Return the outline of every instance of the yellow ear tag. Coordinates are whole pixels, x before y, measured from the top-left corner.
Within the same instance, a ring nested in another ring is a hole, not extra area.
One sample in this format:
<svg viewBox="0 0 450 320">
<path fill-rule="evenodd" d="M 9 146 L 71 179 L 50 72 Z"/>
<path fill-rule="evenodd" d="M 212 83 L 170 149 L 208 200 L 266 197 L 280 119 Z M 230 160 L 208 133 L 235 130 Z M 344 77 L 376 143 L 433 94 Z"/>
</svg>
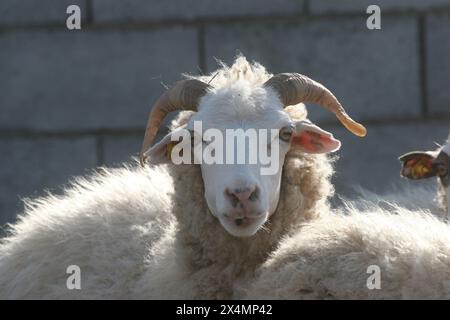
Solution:
<svg viewBox="0 0 450 320">
<path fill-rule="evenodd" d="M 176 142 L 171 142 L 166 145 L 166 155 L 169 161 L 173 160 L 172 159 L 171 157 L 172 151 L 172 150 L 176 144 Z"/>
<path fill-rule="evenodd" d="M 418 162 L 413 168 L 413 176 L 416 178 L 422 178 L 428 174 L 430 170 L 421 162 Z"/>
</svg>

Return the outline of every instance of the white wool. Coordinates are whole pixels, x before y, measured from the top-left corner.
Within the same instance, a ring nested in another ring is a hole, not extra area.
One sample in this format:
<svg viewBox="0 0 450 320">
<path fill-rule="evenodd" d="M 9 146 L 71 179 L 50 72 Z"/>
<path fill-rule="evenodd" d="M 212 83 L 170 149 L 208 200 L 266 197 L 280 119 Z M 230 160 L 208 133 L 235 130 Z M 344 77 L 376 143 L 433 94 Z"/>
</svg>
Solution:
<svg viewBox="0 0 450 320">
<path fill-rule="evenodd" d="M 305 225 L 301 232 L 284 240 L 279 247 L 261 267 L 257 278 L 246 291 L 246 297 L 250 299 L 450 299 L 450 226 L 442 222 L 428 211 L 411 211 L 392 204 L 389 211 L 382 209 L 374 203 L 362 211 L 356 208 L 362 204 L 348 202 L 344 212 L 330 214 Z M 368 266 L 376 266 L 380 268 L 380 289 L 369 289 L 366 284 L 373 272 Z M 415 201 L 410 196 L 401 201 Z"/>
<path fill-rule="evenodd" d="M 105 169 L 87 179 L 80 178 L 61 196 L 50 196 L 28 203 L 24 213 L 0 244 L 0 299 L 75 299 L 218 298 L 283 298 L 294 299 L 319 298 L 450 298 L 450 231 L 448 225 L 432 216 L 422 199 L 430 199 L 429 207 L 434 207 L 429 190 L 418 200 L 415 192 L 398 193 L 381 203 L 378 197 L 365 192 L 356 202 L 346 201 L 343 208 L 335 212 L 328 208 L 327 197 L 333 193 L 329 180 L 332 170 L 329 160 L 323 155 L 311 156 L 292 152 L 285 163 L 282 188 L 285 202 L 267 226 L 252 238 L 244 239 L 231 238 L 205 208 L 200 174 L 195 169 L 173 168 L 163 165 L 142 169 L 135 165 L 115 170 Z M 220 88 L 244 79 L 257 87 L 271 77 L 260 64 L 251 65 L 241 56 L 231 68 L 224 67 L 216 73 L 200 78 Z M 381 268 L 381 290 L 369 290 L 366 285 L 367 269 L 372 264 Z M 65 271 L 72 264 L 81 268 L 81 290 L 69 290 L 65 284 L 69 276 Z M 303 118 L 307 115 L 302 106 L 288 113 Z M 174 180 L 171 170 L 186 170 Z M 178 126 L 189 117 L 180 117 Z M 221 244 L 221 250 L 216 250 L 215 241 Z M 216 228 L 206 230 L 205 225 Z"/>
<path fill-rule="evenodd" d="M 147 169 L 119 169 L 104 172 L 90 181 L 83 181 L 63 199 L 48 198 L 39 200 L 39 208 L 32 209 L 13 226 L 13 234 L 0 245 L 0 298 L 46 298 L 50 299 L 75 298 L 185 298 L 194 286 L 193 279 L 188 278 L 175 257 L 174 238 L 178 226 L 169 213 L 161 209 L 170 209 L 171 180 L 163 166 Z M 304 225 L 298 233 L 283 240 L 278 248 L 262 266 L 255 281 L 250 279 L 240 281 L 250 288 L 236 290 L 235 297 L 263 298 L 450 298 L 450 233 L 449 226 L 434 218 L 425 210 L 408 210 L 390 202 L 389 211 L 379 208 L 377 197 L 355 202 L 347 202 L 347 207 L 340 212 L 330 213 Z M 67 290 L 65 269 L 72 264 L 79 265 L 82 271 L 82 290 Z M 378 265 L 381 269 L 381 290 L 368 290 L 365 284 L 369 275 L 366 271 L 369 265 Z M 415 202 L 415 196 L 405 192 L 398 197 L 400 203 Z"/>
<path fill-rule="evenodd" d="M 27 298 L 44 298 L 53 299 L 76 298 L 125 298 L 130 296 L 131 287 L 136 277 L 141 274 L 146 256 L 153 250 L 160 250 L 151 247 L 152 242 L 157 242 L 174 223 L 170 214 L 170 195 L 172 183 L 163 167 L 151 169 L 125 169 L 106 170 L 89 180 L 79 179 L 74 187 L 68 189 L 66 196 L 41 198 L 29 204 L 26 215 L 21 216 L 16 224 L 11 226 L 10 235 L 1 242 L 0 249 L 0 298 L 6 299 Z M 80 266 L 82 275 L 81 290 L 68 290 L 66 284 L 66 270 L 69 265 Z"/>
<path fill-rule="evenodd" d="M 219 62 L 221 68 L 209 75 L 192 77 L 212 85 L 216 90 L 233 84 L 240 80 L 244 80 L 255 87 L 260 86 L 272 76 L 262 65 L 256 62 L 250 64 L 244 56 L 238 56 L 231 67 L 228 66 L 222 62 Z"/>
<path fill-rule="evenodd" d="M 446 153 L 448 155 L 450 155 L 450 133 L 449 136 L 446 142 L 446 143 L 441 150 L 442 151 Z"/>
</svg>

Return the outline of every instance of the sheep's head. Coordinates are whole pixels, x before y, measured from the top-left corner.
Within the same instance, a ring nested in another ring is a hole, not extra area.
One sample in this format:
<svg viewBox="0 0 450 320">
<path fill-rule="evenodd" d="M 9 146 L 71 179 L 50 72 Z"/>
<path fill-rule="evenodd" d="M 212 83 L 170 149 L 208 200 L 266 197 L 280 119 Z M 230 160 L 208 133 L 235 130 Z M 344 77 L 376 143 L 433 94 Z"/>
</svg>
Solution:
<svg viewBox="0 0 450 320">
<path fill-rule="evenodd" d="M 438 177 L 441 185 L 441 192 L 440 197 L 444 208 L 447 212 L 447 217 L 450 217 L 450 207 L 448 201 L 450 201 L 450 133 L 449 135 L 446 144 L 437 150 L 431 151 L 415 151 L 404 154 L 399 159 L 402 163 L 401 175 L 410 179 L 416 180 L 433 177 Z"/>
<path fill-rule="evenodd" d="M 360 136 L 365 136 L 365 128 L 351 119 L 331 92 L 320 84 L 300 74 L 280 74 L 272 77 L 262 85 L 256 86 L 241 80 L 217 89 L 203 82 L 193 79 L 182 80 L 176 84 L 162 96 L 152 109 L 150 114 L 141 154 L 141 165 L 148 159 L 153 163 L 163 162 L 169 160 L 176 163 L 200 163 L 204 185 L 206 202 L 211 212 L 228 232 L 235 236 L 250 236 L 256 233 L 276 210 L 280 194 L 281 174 L 284 159 L 288 151 L 293 148 L 309 153 L 323 153 L 335 151 L 340 148 L 340 142 L 334 138 L 332 134 L 307 121 L 293 121 L 283 108 L 303 102 L 316 103 L 335 113 L 338 119 L 351 131 Z M 166 113 L 180 109 L 189 109 L 197 111 L 185 125 L 172 131 L 153 147 L 149 147 Z"/>
</svg>

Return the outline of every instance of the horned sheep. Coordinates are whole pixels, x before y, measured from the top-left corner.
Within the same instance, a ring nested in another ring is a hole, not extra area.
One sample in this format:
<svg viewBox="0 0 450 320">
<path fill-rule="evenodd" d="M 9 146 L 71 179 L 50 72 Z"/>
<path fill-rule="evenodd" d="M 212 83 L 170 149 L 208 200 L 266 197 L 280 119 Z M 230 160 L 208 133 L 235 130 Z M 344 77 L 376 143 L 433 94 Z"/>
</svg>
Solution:
<svg viewBox="0 0 450 320">
<path fill-rule="evenodd" d="M 330 179 L 333 172 L 332 162 L 325 153 L 339 149 L 339 140 L 307 120 L 303 101 L 316 102 L 333 111 L 347 128 L 359 135 L 365 135 L 365 129 L 349 118 L 334 96 L 321 85 L 303 76 L 295 74 L 270 76 L 260 64 L 250 64 L 241 56 L 230 68 L 224 67 L 209 76 L 188 79 L 176 85 L 159 99 L 152 112 L 143 147 L 141 163 L 147 159 L 154 164 L 146 167 L 130 166 L 120 169 L 107 169 L 87 179 L 80 178 L 61 196 L 50 196 L 30 202 L 0 246 L 0 298 L 43 298 L 52 299 L 101 298 L 199 298 L 208 299 L 231 298 L 384 298 L 421 296 L 450 298 L 450 231 L 448 226 L 426 214 L 399 208 L 394 214 L 375 207 L 368 213 L 347 209 L 333 213 L 328 201 L 334 191 Z M 281 168 L 273 178 L 263 178 L 257 174 L 259 165 L 227 166 L 165 163 L 173 147 L 171 135 L 179 130 L 189 129 L 195 119 L 202 119 L 204 124 L 225 130 L 226 126 L 273 128 L 279 131 Z M 150 145 L 165 114 L 181 107 L 197 109 L 197 113 L 184 110 L 176 120 L 170 133 L 154 146 Z M 376 264 L 382 269 L 383 287 L 373 295 L 366 285 L 366 268 Z M 81 269 L 81 290 L 68 290 L 66 269 L 73 264 Z"/>
</svg>

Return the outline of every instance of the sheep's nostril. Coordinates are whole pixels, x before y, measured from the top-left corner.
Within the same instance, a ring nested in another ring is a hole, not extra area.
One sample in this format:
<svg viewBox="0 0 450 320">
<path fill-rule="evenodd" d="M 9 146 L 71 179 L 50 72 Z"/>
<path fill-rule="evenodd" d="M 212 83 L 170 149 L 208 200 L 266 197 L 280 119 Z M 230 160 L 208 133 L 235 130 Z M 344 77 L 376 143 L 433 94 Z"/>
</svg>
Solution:
<svg viewBox="0 0 450 320">
<path fill-rule="evenodd" d="M 237 207 L 238 202 L 239 204 L 239 199 L 234 193 L 230 192 L 228 188 L 225 191 L 225 196 L 229 199 L 231 203 L 234 208 Z"/>
<path fill-rule="evenodd" d="M 251 201 L 256 201 L 259 197 L 259 188 L 257 187 L 255 187 L 255 190 L 250 194 L 249 199 Z"/>
<path fill-rule="evenodd" d="M 259 198 L 260 194 L 260 189 L 256 186 L 251 188 L 247 187 L 243 188 L 237 188 L 231 189 L 234 191 L 229 191 L 231 190 L 227 188 L 225 191 L 226 196 L 230 201 L 233 207 L 236 208 L 240 203 L 240 207 L 243 209 L 245 205 L 248 201 L 255 201 Z"/>
</svg>

